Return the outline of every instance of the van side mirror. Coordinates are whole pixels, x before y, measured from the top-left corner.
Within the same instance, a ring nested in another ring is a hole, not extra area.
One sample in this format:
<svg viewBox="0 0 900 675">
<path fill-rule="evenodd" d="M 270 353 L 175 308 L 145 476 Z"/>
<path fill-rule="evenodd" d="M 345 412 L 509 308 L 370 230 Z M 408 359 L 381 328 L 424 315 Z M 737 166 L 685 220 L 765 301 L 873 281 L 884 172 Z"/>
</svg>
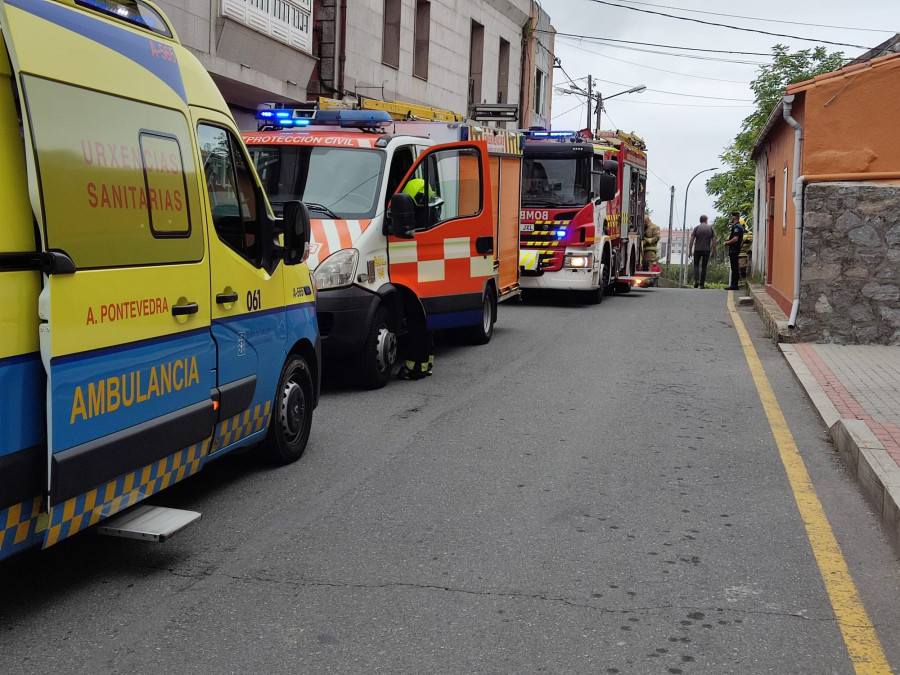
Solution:
<svg viewBox="0 0 900 675">
<path fill-rule="evenodd" d="M 415 203 L 413 197 L 408 194 L 402 192 L 398 192 L 392 197 L 387 216 L 387 233 L 395 237 L 403 239 L 411 239 L 415 236 L 412 233 L 416 226 L 416 220 Z"/>
<path fill-rule="evenodd" d="M 286 265 L 296 265 L 305 261 L 309 252 L 311 231 L 309 213 L 307 207 L 301 201 L 293 200 L 284 203 L 283 210 L 282 223 L 284 230 L 284 251 L 283 258 Z"/>
</svg>

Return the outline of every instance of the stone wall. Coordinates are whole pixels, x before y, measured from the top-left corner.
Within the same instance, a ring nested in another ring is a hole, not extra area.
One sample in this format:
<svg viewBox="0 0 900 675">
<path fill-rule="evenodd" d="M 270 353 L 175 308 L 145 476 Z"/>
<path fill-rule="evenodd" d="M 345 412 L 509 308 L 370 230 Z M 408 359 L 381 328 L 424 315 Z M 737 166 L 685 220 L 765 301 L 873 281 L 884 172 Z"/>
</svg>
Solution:
<svg viewBox="0 0 900 675">
<path fill-rule="evenodd" d="M 851 344 L 900 344 L 900 185 L 877 184 L 858 182 L 813 183 L 805 188 L 804 219 L 800 304 L 795 337 L 799 341 L 826 341 Z"/>
</svg>

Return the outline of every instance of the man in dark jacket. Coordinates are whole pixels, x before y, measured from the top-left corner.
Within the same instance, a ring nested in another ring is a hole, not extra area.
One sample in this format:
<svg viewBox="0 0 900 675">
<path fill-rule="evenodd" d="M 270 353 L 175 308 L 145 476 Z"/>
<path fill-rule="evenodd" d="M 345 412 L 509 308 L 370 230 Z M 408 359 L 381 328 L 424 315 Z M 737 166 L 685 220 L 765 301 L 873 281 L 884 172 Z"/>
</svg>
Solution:
<svg viewBox="0 0 900 675">
<path fill-rule="evenodd" d="M 714 229 L 708 223 L 707 215 L 700 215 L 700 225 L 693 229 L 690 237 L 689 254 L 693 256 L 694 266 L 694 288 L 705 288 L 705 282 L 709 260 L 716 247 L 716 237 Z"/>
</svg>

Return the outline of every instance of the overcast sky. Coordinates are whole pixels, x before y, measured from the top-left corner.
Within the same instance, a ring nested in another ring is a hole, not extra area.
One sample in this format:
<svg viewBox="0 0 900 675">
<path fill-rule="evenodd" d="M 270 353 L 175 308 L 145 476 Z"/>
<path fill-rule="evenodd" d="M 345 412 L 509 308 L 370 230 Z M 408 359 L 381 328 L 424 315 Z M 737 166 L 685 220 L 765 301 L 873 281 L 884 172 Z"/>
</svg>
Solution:
<svg viewBox="0 0 900 675">
<path fill-rule="evenodd" d="M 822 44 L 830 51 L 842 51 L 848 59 L 859 55 L 865 49 L 744 31 L 650 14 L 636 10 L 658 12 L 703 21 L 810 39 L 873 47 L 900 31 L 900 0 L 758 0 L 751 2 L 692 0 L 543 0 L 542 4 L 558 34 L 554 48 L 563 70 L 554 69 L 554 88 L 566 87 L 567 76 L 586 89 L 588 74 L 596 81 L 594 89 L 608 97 L 643 83 L 646 92 L 613 97 L 605 102 L 602 127 L 637 133 L 648 146 L 648 202 L 654 222 L 666 229 L 669 221 L 670 186 L 675 186 L 674 229 L 680 229 L 684 218 L 685 190 L 692 176 L 704 169 L 723 166 L 719 157 L 740 130 L 742 120 L 754 110 L 749 84 L 758 73 L 758 63 L 771 62 L 766 56 L 695 52 L 647 46 L 651 44 L 770 54 L 774 44 L 786 44 L 792 52 Z M 553 93 L 552 126 L 556 130 L 584 128 L 587 123 L 585 97 Z M 715 218 L 714 200 L 705 192 L 705 181 L 716 172 L 707 172 L 693 180 L 687 199 L 687 225 L 694 226 L 702 212 Z M 616 47 L 587 38 L 603 38 L 634 42 Z M 674 54 L 691 54 L 703 58 L 685 58 Z"/>
</svg>

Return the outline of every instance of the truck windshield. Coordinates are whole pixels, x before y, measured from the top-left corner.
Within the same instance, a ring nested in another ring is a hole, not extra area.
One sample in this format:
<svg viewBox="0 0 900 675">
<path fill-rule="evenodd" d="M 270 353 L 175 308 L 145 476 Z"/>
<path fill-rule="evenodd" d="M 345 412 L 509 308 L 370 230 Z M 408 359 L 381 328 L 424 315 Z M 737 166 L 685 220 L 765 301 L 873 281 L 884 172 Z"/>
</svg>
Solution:
<svg viewBox="0 0 900 675">
<path fill-rule="evenodd" d="M 580 206 L 587 204 L 590 198 L 591 182 L 591 157 L 581 157 L 555 158 L 525 157 L 523 165 L 523 183 L 522 206 L 557 206 L 561 207 Z"/>
<path fill-rule="evenodd" d="M 385 153 L 375 150 L 317 147 L 250 146 L 251 155 L 276 215 L 281 215 L 283 203 L 290 200 L 300 200 L 307 204 L 312 218 L 363 219 L 373 217 L 377 206 Z"/>
</svg>

